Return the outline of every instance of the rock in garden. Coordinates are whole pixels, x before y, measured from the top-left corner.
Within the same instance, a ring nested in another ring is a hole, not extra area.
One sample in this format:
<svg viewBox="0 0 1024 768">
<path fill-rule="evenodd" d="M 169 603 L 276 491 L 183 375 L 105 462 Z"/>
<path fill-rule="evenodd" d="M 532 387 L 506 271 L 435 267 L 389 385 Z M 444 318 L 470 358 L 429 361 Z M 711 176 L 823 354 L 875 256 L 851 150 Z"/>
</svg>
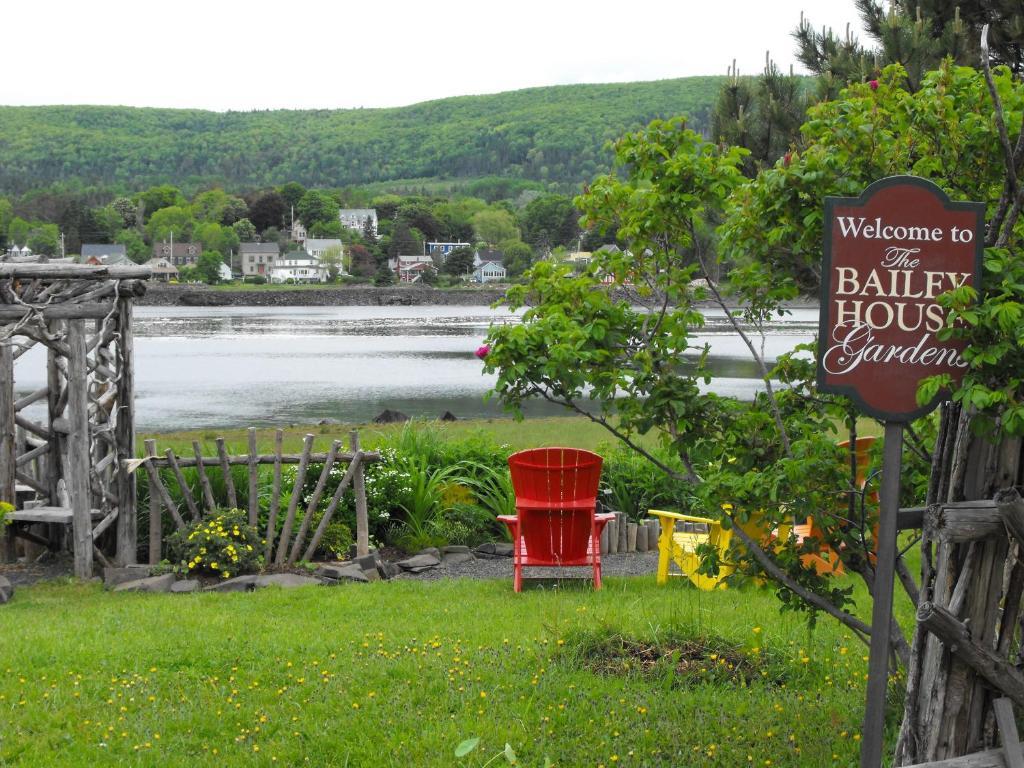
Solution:
<svg viewBox="0 0 1024 768">
<path fill-rule="evenodd" d="M 439 560 L 441 557 L 441 552 L 439 548 L 433 547 L 428 547 L 418 552 L 417 555 L 429 555 L 434 557 Z"/>
<path fill-rule="evenodd" d="M 403 571 L 397 564 L 382 560 L 377 562 L 377 568 L 379 576 L 383 579 L 390 579 L 399 575 Z"/>
<path fill-rule="evenodd" d="M 0 605 L 6 604 L 8 602 L 12 599 L 14 592 L 14 585 L 4 576 L 0 575 Z"/>
<path fill-rule="evenodd" d="M 293 588 L 321 584 L 319 579 L 309 576 L 305 576 L 289 573 L 280 573 L 278 574 L 269 574 L 257 576 L 254 585 L 257 588 L 276 586 L 282 588 Z"/>
<path fill-rule="evenodd" d="M 205 588 L 205 591 L 228 592 L 244 592 L 254 590 L 257 576 L 253 575 L 246 575 L 225 580 Z"/>
<path fill-rule="evenodd" d="M 200 587 L 200 581 L 193 579 L 178 580 L 171 586 L 170 591 L 172 593 L 190 593 L 199 591 Z"/>
<path fill-rule="evenodd" d="M 103 571 L 103 581 L 108 589 L 112 589 L 119 585 L 127 582 L 140 580 L 151 576 L 152 571 L 152 567 L 148 565 L 130 565 L 123 567 L 106 567 Z"/>
<path fill-rule="evenodd" d="M 170 591 L 177 578 L 175 574 L 171 573 L 124 582 L 115 587 L 113 591 L 120 592 L 133 592 L 166 593 Z"/>
<path fill-rule="evenodd" d="M 397 563 L 400 568 L 411 573 L 417 573 L 437 567 L 441 562 L 440 557 L 430 554 L 419 554 Z"/>
<path fill-rule="evenodd" d="M 409 416 L 399 411 L 388 409 L 386 409 L 373 419 L 374 423 L 385 424 L 406 422 L 410 420 Z"/>
<path fill-rule="evenodd" d="M 474 561 L 476 558 L 468 547 L 460 545 L 450 545 L 442 548 L 442 563 L 446 565 L 451 565 Z"/>
<path fill-rule="evenodd" d="M 490 542 L 479 545 L 474 551 L 476 556 L 486 559 L 494 559 L 508 557 L 512 557 L 513 553 L 513 547 L 511 543 L 503 542 Z"/>
<path fill-rule="evenodd" d="M 352 564 L 337 565 L 331 564 L 323 564 L 316 570 L 315 575 L 328 583 L 336 584 L 342 581 L 367 582 L 369 580 L 366 574 L 358 565 Z"/>
<path fill-rule="evenodd" d="M 351 562 L 360 568 L 364 571 L 376 571 L 379 558 L 379 556 L 375 553 L 370 554 L 353 558 Z"/>
</svg>

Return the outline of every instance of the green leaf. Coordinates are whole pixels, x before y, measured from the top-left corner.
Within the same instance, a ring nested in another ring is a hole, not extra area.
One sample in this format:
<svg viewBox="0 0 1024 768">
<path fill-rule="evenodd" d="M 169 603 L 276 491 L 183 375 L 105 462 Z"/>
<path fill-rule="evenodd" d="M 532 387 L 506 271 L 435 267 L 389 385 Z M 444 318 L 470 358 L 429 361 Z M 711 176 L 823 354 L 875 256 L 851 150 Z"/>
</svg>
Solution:
<svg viewBox="0 0 1024 768">
<path fill-rule="evenodd" d="M 506 760 L 509 764 L 513 765 L 517 763 L 517 757 L 512 747 L 509 743 L 506 743 L 504 749 L 504 756 Z"/>
<path fill-rule="evenodd" d="M 480 737 L 472 737 L 461 742 L 456 748 L 454 753 L 456 758 L 462 758 L 474 750 L 478 745 L 480 741 Z"/>
</svg>

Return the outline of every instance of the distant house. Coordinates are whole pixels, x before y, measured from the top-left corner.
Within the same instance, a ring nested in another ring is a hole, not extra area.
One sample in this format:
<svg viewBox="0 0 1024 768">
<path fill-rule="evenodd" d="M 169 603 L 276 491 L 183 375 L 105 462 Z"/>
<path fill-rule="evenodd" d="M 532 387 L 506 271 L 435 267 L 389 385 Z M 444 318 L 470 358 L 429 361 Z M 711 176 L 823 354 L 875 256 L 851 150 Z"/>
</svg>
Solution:
<svg viewBox="0 0 1024 768">
<path fill-rule="evenodd" d="M 584 267 L 589 264 L 593 256 L 593 252 L 578 251 L 569 253 L 565 258 L 565 261 L 578 267 Z"/>
<path fill-rule="evenodd" d="M 399 282 L 412 283 L 419 282 L 426 271 L 436 269 L 433 260 L 430 256 L 414 255 L 400 255 L 395 258 L 389 259 L 389 267 L 397 274 Z"/>
<path fill-rule="evenodd" d="M 323 256 L 324 252 L 333 248 L 342 248 L 342 241 L 339 239 L 329 239 L 307 238 L 303 244 L 303 248 L 308 255 L 313 256 L 319 259 Z"/>
<path fill-rule="evenodd" d="M 474 258 L 473 262 L 474 268 L 478 267 L 485 262 L 492 262 L 503 263 L 504 255 L 502 251 L 494 249 L 479 249 L 474 252 Z"/>
<path fill-rule="evenodd" d="M 155 257 L 143 264 L 151 269 L 152 275 L 151 279 L 162 282 L 167 282 L 172 279 L 177 279 L 179 271 L 168 259 Z"/>
<path fill-rule="evenodd" d="M 290 231 L 290 239 L 295 242 L 304 243 L 308 236 L 308 233 L 305 227 L 300 220 L 295 220 Z"/>
<path fill-rule="evenodd" d="M 475 268 L 471 278 L 473 282 L 483 284 L 490 282 L 503 281 L 507 279 L 507 272 L 501 261 L 487 260 L 482 260 Z"/>
<path fill-rule="evenodd" d="M 470 248 L 473 246 L 469 243 L 457 242 L 427 242 L 425 246 L 428 254 L 432 256 L 442 264 L 447 260 L 447 256 L 454 250 L 458 248 Z"/>
<path fill-rule="evenodd" d="M 280 250 L 276 242 L 272 243 L 245 242 L 240 244 L 236 264 L 236 271 L 244 277 L 259 276 L 268 276 L 271 270 L 280 257 Z"/>
<path fill-rule="evenodd" d="M 27 245 L 20 247 L 15 244 L 5 253 L 5 259 L 22 260 L 30 259 L 33 255 L 31 249 L 29 249 Z"/>
<path fill-rule="evenodd" d="M 195 265 L 203 251 L 201 243 L 184 242 L 171 244 L 167 242 L 153 243 L 153 257 L 167 259 L 170 264 L 176 267 Z"/>
<path fill-rule="evenodd" d="M 105 264 L 114 266 L 133 263 L 128 258 L 125 244 L 88 244 L 82 243 L 81 248 L 81 264 Z"/>
<path fill-rule="evenodd" d="M 367 209 L 360 208 L 350 209 L 343 208 L 339 210 L 339 218 L 341 225 L 349 229 L 362 233 L 365 229 L 367 220 L 369 220 L 370 228 L 375 238 L 377 236 L 378 228 L 378 219 L 376 210 L 371 208 Z"/>
<path fill-rule="evenodd" d="M 294 283 L 325 283 L 328 278 L 327 268 L 322 266 L 317 258 L 308 254 L 304 251 L 294 251 L 285 254 L 280 257 L 270 270 L 270 282 L 277 284 L 286 283 L 290 281 Z"/>
</svg>

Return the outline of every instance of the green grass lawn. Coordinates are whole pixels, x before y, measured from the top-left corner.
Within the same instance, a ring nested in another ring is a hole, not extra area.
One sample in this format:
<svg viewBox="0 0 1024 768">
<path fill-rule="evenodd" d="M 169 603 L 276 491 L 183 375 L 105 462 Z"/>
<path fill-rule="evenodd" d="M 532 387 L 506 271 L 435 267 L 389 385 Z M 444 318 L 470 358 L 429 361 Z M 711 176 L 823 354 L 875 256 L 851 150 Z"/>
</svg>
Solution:
<svg viewBox="0 0 1024 768">
<path fill-rule="evenodd" d="M 604 589 L 531 590 L 515 596 L 509 581 L 396 582 L 238 594 L 136 595 L 106 593 L 96 585 L 51 584 L 22 589 L 0 614 L 0 766 L 251 766 L 481 766 L 509 742 L 524 766 L 543 766 L 546 757 L 556 766 L 855 766 L 867 649 L 825 618 L 812 633 L 801 616 L 781 613 L 771 590 L 753 587 L 702 594 L 678 581 L 659 589 L 652 578 L 607 579 Z M 706 654 L 681 674 L 665 659 L 645 673 L 638 662 L 597 655 L 592 649 L 620 633 L 652 648 L 678 637 L 709 638 Z M 457 761 L 454 748 L 470 736 L 482 739 L 477 750 Z M 742 663 L 751 673 L 736 682 L 727 665 Z"/>
<path fill-rule="evenodd" d="M 594 450 L 614 444 L 615 438 L 607 430 L 582 416 L 531 418 L 518 422 L 511 418 L 478 419 L 449 422 L 416 420 L 412 424 L 434 429 L 442 439 L 457 440 L 481 436 L 500 444 L 508 444 L 512 450 L 549 446 L 565 446 Z M 341 439 L 347 447 L 349 431 L 357 429 L 363 446 L 372 448 L 384 437 L 402 431 L 404 424 L 381 425 L 371 423 L 350 425 L 333 424 L 321 425 L 301 425 L 284 428 L 284 452 L 300 452 L 305 434 L 312 433 L 318 437 L 315 445 L 328 446 L 331 439 Z M 227 443 L 243 453 L 247 452 L 247 430 L 215 428 L 145 435 L 139 437 L 139 446 L 146 437 L 156 438 L 159 451 L 171 448 L 191 455 L 191 441 L 211 442 L 218 437 L 224 437 Z M 262 428 L 256 430 L 260 451 L 272 451 L 275 429 Z M 653 446 L 655 441 L 652 435 L 646 442 Z"/>
<path fill-rule="evenodd" d="M 414 420 L 411 424 L 432 429 L 445 440 L 459 440 L 481 435 L 500 444 L 508 444 L 513 451 L 536 447 L 561 446 L 598 450 L 609 448 L 617 443 L 616 438 L 604 428 L 581 416 L 530 417 L 518 422 L 512 418 L 494 418 L 445 422 L 430 420 Z M 317 445 L 328 445 L 331 439 L 341 439 L 347 444 L 349 431 L 357 429 L 364 447 L 374 447 L 382 437 L 395 434 L 403 429 L 403 424 L 382 425 L 368 424 L 297 425 L 284 428 L 284 451 L 299 452 L 306 433 L 317 435 Z M 140 452 L 143 438 L 156 438 L 158 450 L 171 448 L 191 455 L 191 441 L 211 442 L 218 437 L 224 437 L 227 443 L 243 453 L 247 452 L 247 430 L 211 428 L 143 435 L 139 437 Z M 272 451 L 274 428 L 261 428 L 256 431 L 261 451 Z M 881 435 L 881 428 L 875 420 L 860 419 L 858 430 L 860 435 Z M 654 447 L 658 442 L 652 433 L 640 438 L 640 443 L 646 447 Z"/>
</svg>

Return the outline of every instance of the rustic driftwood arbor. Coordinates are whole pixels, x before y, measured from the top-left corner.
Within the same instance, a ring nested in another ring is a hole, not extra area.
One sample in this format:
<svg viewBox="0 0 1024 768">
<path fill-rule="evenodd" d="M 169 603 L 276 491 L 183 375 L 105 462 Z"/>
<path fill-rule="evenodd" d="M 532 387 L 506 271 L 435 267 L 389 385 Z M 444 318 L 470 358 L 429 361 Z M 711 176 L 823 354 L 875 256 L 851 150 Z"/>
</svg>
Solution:
<svg viewBox="0 0 1024 768">
<path fill-rule="evenodd" d="M 150 270 L 145 267 L 100 267 L 66 264 L 18 263 L 0 265 L 0 470 L 0 499 L 17 505 L 0 534 L 0 559 L 13 558 L 15 534 L 34 541 L 39 538 L 21 528 L 29 523 L 50 523 L 51 529 L 71 524 L 76 577 L 92 577 L 94 557 L 107 560 L 94 543 L 106 530 L 115 533 L 114 560 L 125 565 L 136 561 L 135 481 L 125 464 L 135 453 L 133 390 L 132 300 L 143 293 Z M 14 361 L 36 346 L 46 347 L 46 385 L 16 400 L 14 385 Z M 35 507 L 25 510 L 18 502 L 19 494 L 36 496 Z M 42 416 L 30 417 L 31 405 L 39 403 Z"/>
<path fill-rule="evenodd" d="M 1012 701 L 1019 713 L 1024 706 L 1024 517 L 1024 503 L 1017 489 L 1024 485 L 1024 454 L 1021 439 L 1009 437 L 993 443 L 971 434 L 969 416 L 955 407 L 947 407 L 942 419 L 933 461 L 932 504 L 924 515 L 922 547 L 922 582 L 907 677 L 904 717 L 896 750 L 895 765 L 1002 766 L 1024 765 L 1018 752 L 986 749 L 995 745 L 997 725 L 1004 745 L 1017 739 L 1006 713 Z"/>
</svg>

